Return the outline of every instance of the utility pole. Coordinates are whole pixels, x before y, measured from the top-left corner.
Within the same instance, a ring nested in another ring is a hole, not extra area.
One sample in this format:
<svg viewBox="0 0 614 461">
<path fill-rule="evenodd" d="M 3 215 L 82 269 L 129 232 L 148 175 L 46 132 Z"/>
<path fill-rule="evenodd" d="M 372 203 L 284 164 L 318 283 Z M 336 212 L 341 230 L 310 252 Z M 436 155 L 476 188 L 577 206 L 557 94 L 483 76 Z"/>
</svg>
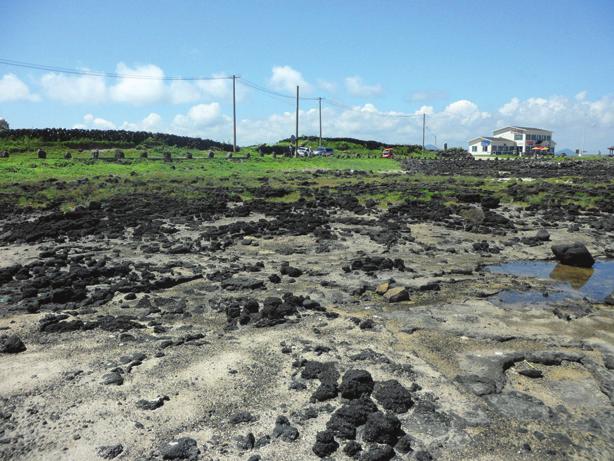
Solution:
<svg viewBox="0 0 614 461">
<path fill-rule="evenodd" d="M 236 94 L 235 89 L 236 77 L 233 73 L 232 78 L 232 80 L 233 84 L 232 83 L 233 95 L 233 153 L 236 153 L 236 149 L 237 145 L 236 144 Z"/>
<path fill-rule="evenodd" d="M 296 125 L 295 138 L 296 136 L 295 145 L 295 156 L 298 156 L 299 132 L 299 87 L 297 84 L 296 91 Z"/>
<path fill-rule="evenodd" d="M 422 149 L 424 152 L 425 148 L 425 127 L 426 113 L 423 113 L 423 118 L 422 137 Z"/>
<path fill-rule="evenodd" d="M 320 97 L 318 98 L 319 102 L 319 146 L 322 146 L 322 119 L 321 106 L 322 98 Z"/>
</svg>

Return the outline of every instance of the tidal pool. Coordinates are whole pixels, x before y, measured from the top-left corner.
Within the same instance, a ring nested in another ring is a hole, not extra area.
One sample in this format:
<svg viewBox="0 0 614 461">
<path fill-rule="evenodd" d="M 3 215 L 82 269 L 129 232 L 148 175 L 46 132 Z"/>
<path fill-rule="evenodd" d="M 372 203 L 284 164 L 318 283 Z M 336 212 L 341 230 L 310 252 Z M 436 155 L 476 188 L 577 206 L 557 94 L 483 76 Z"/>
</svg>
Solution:
<svg viewBox="0 0 614 461">
<path fill-rule="evenodd" d="M 557 291 L 549 292 L 549 297 L 544 297 L 540 292 L 532 291 L 524 292 L 508 290 L 499 294 L 505 298 L 500 301 L 520 302 L 525 301 L 529 303 L 555 301 L 572 298 L 584 297 L 595 302 L 601 302 L 609 295 L 614 292 L 614 260 L 596 261 L 593 267 L 589 269 L 570 266 L 551 261 L 517 261 L 487 266 L 488 271 L 495 273 L 538 278 L 555 281 L 554 287 Z"/>
</svg>

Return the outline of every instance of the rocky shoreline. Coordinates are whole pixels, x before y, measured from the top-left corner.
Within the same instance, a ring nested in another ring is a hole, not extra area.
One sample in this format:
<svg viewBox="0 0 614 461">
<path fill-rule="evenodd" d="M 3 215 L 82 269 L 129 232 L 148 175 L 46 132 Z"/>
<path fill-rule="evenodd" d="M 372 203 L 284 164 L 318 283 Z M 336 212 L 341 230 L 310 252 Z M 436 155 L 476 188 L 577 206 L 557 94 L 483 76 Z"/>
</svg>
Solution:
<svg viewBox="0 0 614 461">
<path fill-rule="evenodd" d="M 355 459 L 476 460 L 611 459 L 614 448 L 614 314 L 609 303 L 578 299 L 510 307 L 493 302 L 493 296 L 504 290 L 552 292 L 549 281 L 490 272 L 484 266 L 508 261 L 553 259 L 551 245 L 581 241 L 598 261 L 614 257 L 612 202 L 588 210 L 561 202 L 523 208 L 501 203 L 491 192 L 477 194 L 458 188 L 453 192 L 462 206 L 436 201 L 409 200 L 384 209 L 355 199 L 367 186 L 358 179 L 370 173 L 355 173 L 358 181 L 337 193 L 305 186 L 298 201 L 291 203 L 266 201 L 288 192 L 264 185 L 251 190 L 255 200 L 244 202 L 231 190 L 217 188 L 198 201 L 184 201 L 152 194 L 118 197 L 67 213 L 56 211 L 4 214 L 0 223 L 0 355 L 3 379 L 0 385 L 0 459 L 201 459 L 260 460 Z M 525 163 L 504 162 L 514 177 L 543 177 L 546 173 Z M 408 162 L 409 171 L 444 174 L 455 165 Z M 468 174 L 487 163 L 486 174 L 494 175 L 495 161 L 463 166 Z M 591 176 L 589 165 L 570 166 L 574 174 Z M 533 194 L 529 183 L 518 187 L 517 194 Z M 399 190 L 392 174 L 387 190 Z M 557 184 L 552 188 L 574 188 L 573 184 Z M 311 172 L 313 180 L 325 173 Z"/>
</svg>

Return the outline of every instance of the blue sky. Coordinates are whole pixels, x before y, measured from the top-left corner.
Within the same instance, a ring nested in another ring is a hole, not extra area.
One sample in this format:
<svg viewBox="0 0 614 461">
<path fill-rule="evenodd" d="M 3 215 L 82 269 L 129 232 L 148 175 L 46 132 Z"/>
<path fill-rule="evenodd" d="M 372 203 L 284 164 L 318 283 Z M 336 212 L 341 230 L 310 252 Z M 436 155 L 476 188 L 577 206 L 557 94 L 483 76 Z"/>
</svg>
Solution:
<svg viewBox="0 0 614 461">
<path fill-rule="evenodd" d="M 534 125 L 554 130 L 559 147 L 584 147 L 595 151 L 614 144 L 614 20 L 614 1 L 340 1 L 114 1 L 23 1 L 1 2 L 0 58 L 78 69 L 157 76 L 207 76 L 236 74 L 262 87 L 289 95 L 297 83 L 305 96 L 324 98 L 324 134 L 417 143 L 422 135 L 418 117 L 396 117 L 427 112 L 429 143 L 464 145 L 468 139 L 507 124 Z M 14 127 L 78 126 L 146 129 L 230 140 L 231 102 L 227 81 L 171 85 L 167 82 L 62 75 L 0 64 L 0 114 Z M 294 132 L 294 103 L 238 84 L 239 144 L 276 140 Z M 301 134 L 317 133 L 317 102 L 301 101 Z"/>
</svg>

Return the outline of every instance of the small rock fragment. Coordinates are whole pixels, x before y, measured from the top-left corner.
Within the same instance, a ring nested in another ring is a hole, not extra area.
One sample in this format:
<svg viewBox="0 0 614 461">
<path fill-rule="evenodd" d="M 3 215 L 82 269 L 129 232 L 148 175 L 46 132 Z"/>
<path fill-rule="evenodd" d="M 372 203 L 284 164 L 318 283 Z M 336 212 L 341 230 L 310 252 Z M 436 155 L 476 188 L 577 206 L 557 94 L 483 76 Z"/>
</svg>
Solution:
<svg viewBox="0 0 614 461">
<path fill-rule="evenodd" d="M 532 368 L 526 367 L 528 368 L 522 368 L 518 370 L 518 374 L 531 378 L 539 378 L 543 377 L 543 375 L 542 371 L 536 368 Z"/>
<path fill-rule="evenodd" d="M 102 378 L 102 384 L 107 385 L 122 385 L 124 381 L 124 379 L 120 373 L 118 372 L 112 372 L 105 374 Z"/>
<path fill-rule="evenodd" d="M 230 423 L 236 425 L 242 423 L 248 423 L 253 422 L 257 420 L 257 417 L 256 417 L 249 412 L 245 411 L 240 411 L 232 416 L 230 419 Z"/>
<path fill-rule="evenodd" d="M 336 451 L 339 447 L 339 443 L 335 441 L 333 434 L 330 430 L 325 430 L 327 431 L 318 432 L 316 436 L 316 442 L 313 447 L 312 450 L 318 457 L 323 458 L 330 455 Z"/>
<path fill-rule="evenodd" d="M 343 452 L 348 456 L 352 458 L 357 458 L 360 453 L 362 450 L 362 446 L 357 442 L 353 440 L 350 440 L 344 447 Z"/>
<path fill-rule="evenodd" d="M 366 461 L 388 461 L 394 457 L 395 455 L 393 448 L 387 445 L 377 446 L 371 448 L 362 456 L 361 460 Z"/>
<path fill-rule="evenodd" d="M 145 410 L 150 410 L 152 411 L 163 406 L 165 401 L 169 401 L 170 400 L 168 396 L 163 396 L 157 398 L 153 400 L 146 400 L 142 399 L 137 401 L 136 405 L 138 409 Z"/>
<path fill-rule="evenodd" d="M 405 288 L 401 287 L 390 288 L 384 295 L 384 298 L 390 303 L 394 303 L 409 300 L 409 293 Z"/>
<path fill-rule="evenodd" d="M 123 445 L 119 444 L 115 444 L 117 445 L 101 446 L 96 449 L 97 455 L 102 458 L 110 460 L 115 458 L 121 454 L 124 450 Z"/>
<path fill-rule="evenodd" d="M 177 459 L 182 460 L 188 460 L 192 461 L 197 459 L 200 452 L 198 448 L 197 443 L 194 439 L 188 437 L 184 437 L 168 443 L 160 449 L 163 459 L 168 459 L 173 460 Z"/>
<path fill-rule="evenodd" d="M 255 439 L 254 434 L 250 432 L 245 436 L 238 436 L 237 439 L 237 447 L 242 450 L 251 450 L 255 445 Z"/>
<path fill-rule="evenodd" d="M 291 425 L 288 419 L 284 416 L 278 416 L 276 420 L 275 426 L 273 432 L 273 438 L 280 438 L 284 441 L 288 442 L 292 442 L 296 440 L 299 436 L 299 432 L 295 427 Z"/>
<path fill-rule="evenodd" d="M 22 352 L 26 350 L 26 346 L 18 336 L 13 334 L 8 335 L 4 335 L 0 336 L 0 353 L 17 353 Z"/>
</svg>

